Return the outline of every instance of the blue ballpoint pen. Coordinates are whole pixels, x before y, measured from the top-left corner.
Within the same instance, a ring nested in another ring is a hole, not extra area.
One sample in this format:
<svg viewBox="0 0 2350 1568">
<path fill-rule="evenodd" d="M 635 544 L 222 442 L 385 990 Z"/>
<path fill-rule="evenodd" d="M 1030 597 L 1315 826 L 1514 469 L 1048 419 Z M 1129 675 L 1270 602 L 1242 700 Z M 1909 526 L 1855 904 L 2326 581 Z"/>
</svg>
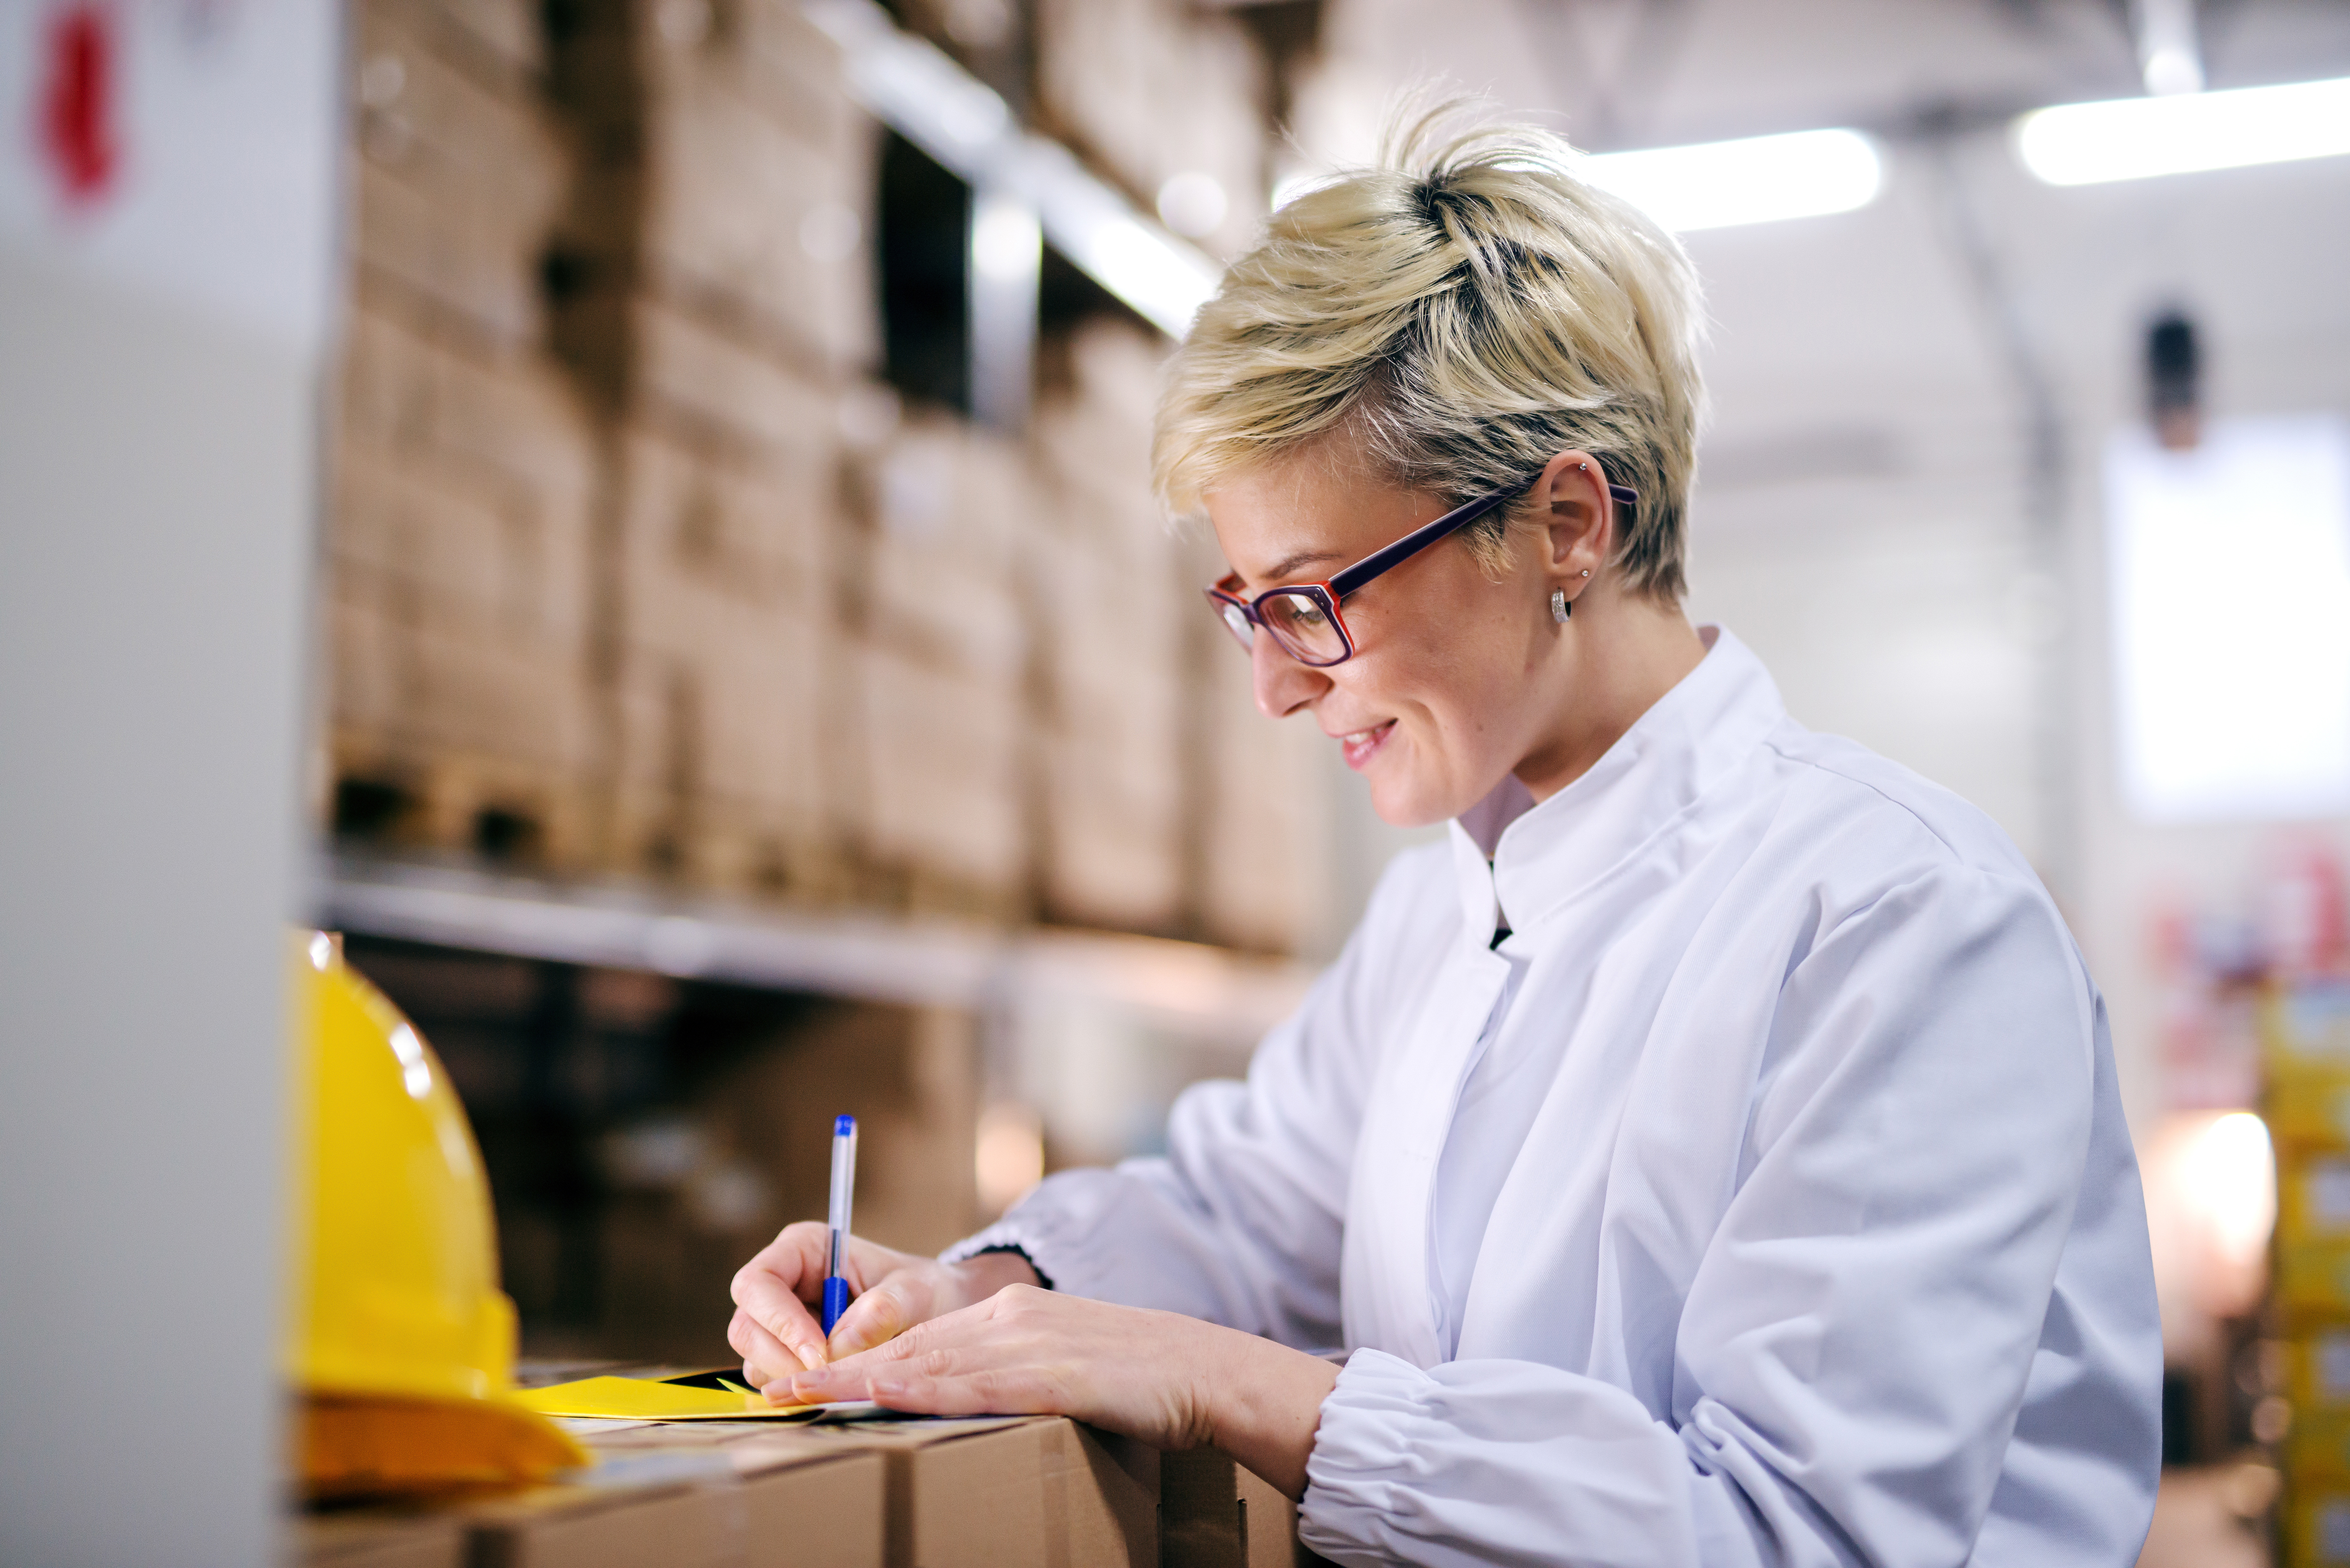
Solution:
<svg viewBox="0 0 2350 1568">
<path fill-rule="evenodd" d="M 849 1285 L 843 1274 L 843 1255 L 850 1232 L 855 1172 L 857 1127 L 854 1116 L 841 1115 L 836 1118 L 831 1167 L 829 1206 L 829 1269 L 822 1289 L 821 1326 L 827 1338 L 850 1302 Z"/>
</svg>

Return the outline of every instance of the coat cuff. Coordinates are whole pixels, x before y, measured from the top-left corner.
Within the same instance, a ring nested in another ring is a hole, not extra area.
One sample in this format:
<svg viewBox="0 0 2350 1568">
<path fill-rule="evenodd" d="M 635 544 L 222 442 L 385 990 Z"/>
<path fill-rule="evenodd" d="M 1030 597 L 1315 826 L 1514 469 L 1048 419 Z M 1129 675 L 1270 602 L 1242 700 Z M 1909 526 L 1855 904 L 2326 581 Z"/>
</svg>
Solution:
<svg viewBox="0 0 2350 1568">
<path fill-rule="evenodd" d="M 1437 1391 L 1436 1380 L 1413 1364 L 1383 1351 L 1366 1348 L 1353 1352 L 1323 1405 L 1307 1469 L 1307 1489 L 1299 1511 L 1299 1539 L 1315 1552 L 1339 1563 L 1385 1563 L 1393 1560 L 1380 1543 L 1394 1539 L 1397 1510 L 1415 1511 L 1416 1498 L 1396 1482 L 1414 1472 L 1409 1435 L 1430 1418 L 1427 1397 Z"/>
<path fill-rule="evenodd" d="M 996 1223 L 949 1247 L 939 1255 L 941 1262 L 957 1263 L 991 1250 L 1017 1250 L 1053 1290 L 1091 1299 L 1119 1299 L 1107 1270 L 1087 1243 L 1093 1216 L 1086 1178 L 1107 1177 L 1109 1172 L 1070 1171 L 1049 1178 Z"/>
</svg>

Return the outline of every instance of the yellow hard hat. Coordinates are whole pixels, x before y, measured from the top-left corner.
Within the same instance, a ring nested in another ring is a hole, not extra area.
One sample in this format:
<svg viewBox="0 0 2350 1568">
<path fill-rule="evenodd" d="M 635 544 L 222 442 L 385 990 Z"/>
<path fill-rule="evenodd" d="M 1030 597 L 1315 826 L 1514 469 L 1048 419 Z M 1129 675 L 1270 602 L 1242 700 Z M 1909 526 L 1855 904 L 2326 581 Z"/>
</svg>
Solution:
<svg viewBox="0 0 2350 1568">
<path fill-rule="evenodd" d="M 499 1290 L 492 1205 L 481 1158 L 463 1110 L 438 1059 L 399 1010 L 344 962 L 337 940 L 317 932 L 299 934 L 295 958 L 298 1084 L 295 1269 L 287 1377 L 304 1394 L 300 1468 L 311 1495 L 380 1493 L 520 1482 L 589 1462 L 569 1436 L 511 1398 L 516 1323 L 513 1303 Z"/>
</svg>

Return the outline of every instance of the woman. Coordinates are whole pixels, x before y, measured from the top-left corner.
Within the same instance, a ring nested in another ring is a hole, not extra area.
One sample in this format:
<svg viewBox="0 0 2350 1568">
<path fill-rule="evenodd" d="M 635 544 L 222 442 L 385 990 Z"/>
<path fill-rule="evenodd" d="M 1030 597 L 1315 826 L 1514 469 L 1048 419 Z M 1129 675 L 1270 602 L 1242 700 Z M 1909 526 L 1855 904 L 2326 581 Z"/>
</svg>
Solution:
<svg viewBox="0 0 2350 1568">
<path fill-rule="evenodd" d="M 1978 811 L 1898 766 L 1794 724 L 1752 653 L 1681 613 L 1683 530 L 1698 402 L 1696 282 L 1677 244 L 1631 208 L 1578 182 L 1567 147 L 1534 130 L 1446 135 L 1424 119 L 1382 161 L 1284 207 L 1178 349 L 1159 421 L 1157 480 L 1174 505 L 1203 507 L 1232 572 L 1210 597 L 1253 660 L 1256 701 L 1273 718 L 1304 715 L 1339 742 L 1388 822 L 1452 821 L 1448 842 L 1398 857 L 1342 956 L 1238 1083 L 1195 1085 L 1172 1111 L 1169 1157 L 1054 1176 L 996 1226 L 933 1262 L 859 1242 L 848 1264 L 862 1293 L 827 1345 L 807 1315 L 823 1274 L 821 1227 L 793 1226 L 737 1277 L 732 1341 L 772 1398 L 875 1397 L 907 1411 L 1059 1411 L 1168 1447 L 1213 1442 L 1302 1501 L 1302 1538 L 1338 1562 L 2131 1563 L 2151 1515 L 2161 1359 L 2145 1222 L 2099 1000 L 2055 909 L 2014 846 Z"/>
</svg>

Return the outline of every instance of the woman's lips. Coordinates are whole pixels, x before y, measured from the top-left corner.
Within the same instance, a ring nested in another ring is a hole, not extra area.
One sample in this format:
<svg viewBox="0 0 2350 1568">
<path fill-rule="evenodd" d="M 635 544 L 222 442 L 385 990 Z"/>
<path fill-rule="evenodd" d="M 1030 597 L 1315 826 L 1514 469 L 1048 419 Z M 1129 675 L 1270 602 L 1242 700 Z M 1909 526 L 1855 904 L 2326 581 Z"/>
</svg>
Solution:
<svg viewBox="0 0 2350 1568">
<path fill-rule="evenodd" d="M 1346 763 L 1351 768 L 1359 771 L 1384 744 L 1394 728 L 1394 721 L 1388 721 L 1373 727 L 1339 735 Z"/>
</svg>

